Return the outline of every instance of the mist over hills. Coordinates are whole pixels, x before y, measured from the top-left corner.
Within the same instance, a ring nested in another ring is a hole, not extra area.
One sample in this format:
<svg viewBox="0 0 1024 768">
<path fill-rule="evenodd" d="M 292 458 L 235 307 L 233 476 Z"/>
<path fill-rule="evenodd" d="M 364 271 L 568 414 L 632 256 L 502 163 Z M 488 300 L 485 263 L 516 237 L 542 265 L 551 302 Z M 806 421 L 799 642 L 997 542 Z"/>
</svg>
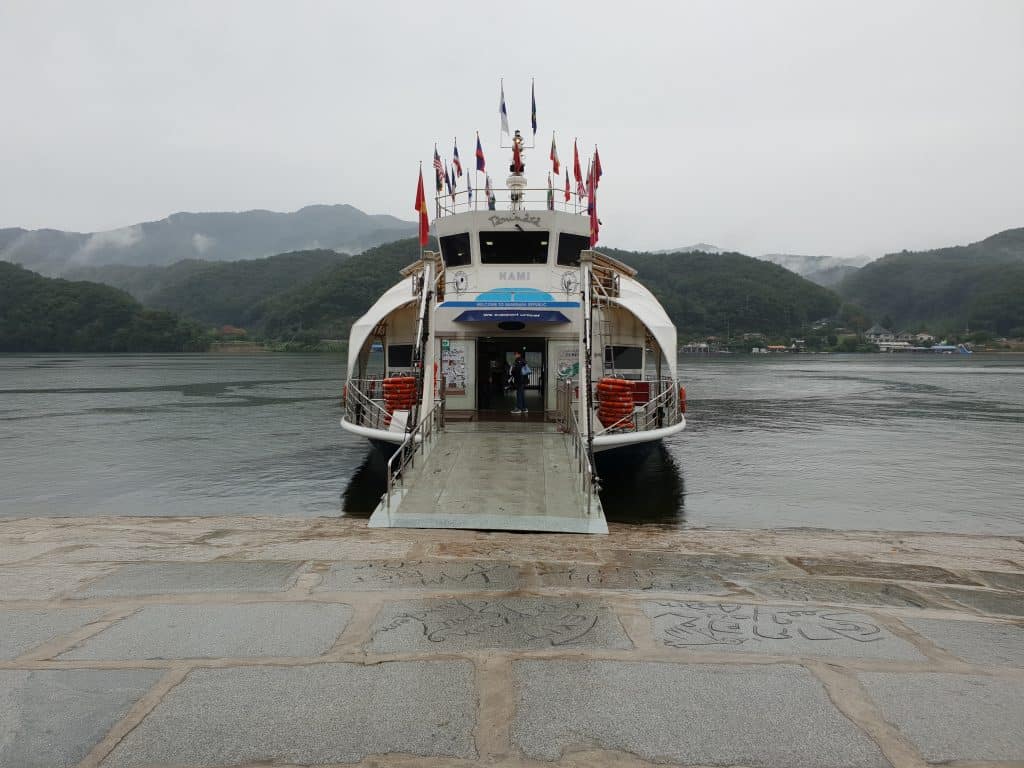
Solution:
<svg viewBox="0 0 1024 768">
<path fill-rule="evenodd" d="M 311 205 L 289 214 L 264 210 L 218 213 L 177 213 L 158 221 L 141 223 L 118 229 L 92 233 L 76 233 L 50 229 L 28 230 L 17 228 L 0 229 L 0 259 L 18 264 L 44 275 L 59 276 L 79 268 L 114 264 L 163 266 L 190 259 L 221 261 L 259 258 L 291 251 L 322 249 L 354 253 L 416 233 L 416 224 L 388 215 L 369 215 L 350 205 Z"/>
<path fill-rule="evenodd" d="M 822 255 L 806 255 L 779 253 L 772 253 L 753 257 L 760 260 L 777 264 L 822 286 L 830 287 L 844 277 L 870 261 L 870 257 L 841 258 Z M 676 253 L 680 254 L 700 252 L 710 254 L 721 254 L 730 252 L 717 246 L 705 243 L 698 243 L 694 245 L 678 248 L 656 250 L 651 253 L 660 255 Z"/>
</svg>

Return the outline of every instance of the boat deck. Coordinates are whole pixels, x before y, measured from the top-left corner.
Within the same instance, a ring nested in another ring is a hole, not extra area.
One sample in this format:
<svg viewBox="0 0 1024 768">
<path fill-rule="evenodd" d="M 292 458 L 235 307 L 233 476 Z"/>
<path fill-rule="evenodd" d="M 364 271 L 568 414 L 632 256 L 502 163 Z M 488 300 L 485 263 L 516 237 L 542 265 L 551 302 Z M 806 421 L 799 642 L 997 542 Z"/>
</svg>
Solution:
<svg viewBox="0 0 1024 768">
<path fill-rule="evenodd" d="M 579 475 L 566 441 L 554 424 L 526 420 L 518 421 L 449 423 L 437 438 L 425 460 L 418 456 L 414 468 L 405 472 L 404 485 L 392 495 L 390 511 L 382 501 L 370 518 L 369 527 L 449 528 L 587 533 L 607 533 L 607 525 L 597 494 L 593 494 L 589 511 L 579 485 Z"/>
</svg>

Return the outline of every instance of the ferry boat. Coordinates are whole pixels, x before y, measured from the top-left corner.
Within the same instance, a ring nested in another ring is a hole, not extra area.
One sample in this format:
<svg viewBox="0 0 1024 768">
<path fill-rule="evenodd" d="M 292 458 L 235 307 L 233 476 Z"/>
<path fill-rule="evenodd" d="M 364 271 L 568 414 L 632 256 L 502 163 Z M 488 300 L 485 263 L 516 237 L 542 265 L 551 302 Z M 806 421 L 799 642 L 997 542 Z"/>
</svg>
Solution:
<svg viewBox="0 0 1024 768">
<path fill-rule="evenodd" d="M 493 422 L 493 429 L 516 430 L 521 422 L 555 422 L 578 438 L 581 449 L 598 467 L 636 455 L 685 428 L 686 394 L 677 377 L 677 334 L 668 314 L 630 266 L 595 249 L 600 225 L 596 210 L 601 161 L 595 150 L 586 182 L 570 186 L 567 168 L 564 184 L 527 185 L 524 141 L 517 130 L 512 138 L 512 162 L 503 188 L 492 184 L 487 175 L 468 171 L 464 190 L 439 191 L 434 198 L 432 227 L 428 222 L 421 169 L 417 206 L 421 217 L 421 245 L 428 244 L 427 229 L 433 229 L 438 249 L 423 248 L 420 259 L 402 270 L 400 279 L 351 327 L 342 428 L 367 439 L 388 455 L 453 421 Z M 526 382 L 526 408 L 520 413 L 507 383 L 510 366 L 519 352 L 531 371 Z M 371 349 L 383 350 L 383 371 L 371 369 Z M 442 169 L 435 148 L 435 174 Z"/>
</svg>

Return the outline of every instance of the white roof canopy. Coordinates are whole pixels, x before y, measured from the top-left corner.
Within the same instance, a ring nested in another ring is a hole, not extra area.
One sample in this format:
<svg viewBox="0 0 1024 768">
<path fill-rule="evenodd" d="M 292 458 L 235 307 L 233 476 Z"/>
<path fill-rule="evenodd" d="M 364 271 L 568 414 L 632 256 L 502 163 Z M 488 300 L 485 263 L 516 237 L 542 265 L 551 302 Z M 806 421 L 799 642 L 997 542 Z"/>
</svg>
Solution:
<svg viewBox="0 0 1024 768">
<path fill-rule="evenodd" d="M 611 302 L 620 306 L 635 315 L 645 326 L 660 346 L 670 376 L 675 377 L 677 362 L 677 333 L 676 328 L 659 302 L 647 288 L 635 280 L 622 276 L 619 283 L 619 296 L 609 298 Z"/>
<path fill-rule="evenodd" d="M 382 295 L 367 312 L 354 323 L 350 330 L 347 377 L 351 378 L 359 357 L 359 352 L 378 324 L 394 311 L 406 305 L 413 303 L 416 299 L 412 294 L 411 283 L 410 279 L 405 279 L 395 285 Z"/>
</svg>

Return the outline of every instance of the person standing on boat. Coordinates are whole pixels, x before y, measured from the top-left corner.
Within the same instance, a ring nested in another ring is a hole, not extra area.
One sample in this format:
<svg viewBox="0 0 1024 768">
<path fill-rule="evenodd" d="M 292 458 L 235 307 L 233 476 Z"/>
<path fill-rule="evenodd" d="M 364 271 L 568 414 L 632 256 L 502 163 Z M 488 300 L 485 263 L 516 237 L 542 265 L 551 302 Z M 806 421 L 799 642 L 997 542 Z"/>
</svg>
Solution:
<svg viewBox="0 0 1024 768">
<path fill-rule="evenodd" d="M 529 374 L 529 369 L 523 357 L 523 353 L 517 351 L 513 362 L 510 369 L 510 375 L 516 391 L 516 405 L 513 414 L 526 413 L 528 412 L 525 401 L 525 389 Z"/>
</svg>

